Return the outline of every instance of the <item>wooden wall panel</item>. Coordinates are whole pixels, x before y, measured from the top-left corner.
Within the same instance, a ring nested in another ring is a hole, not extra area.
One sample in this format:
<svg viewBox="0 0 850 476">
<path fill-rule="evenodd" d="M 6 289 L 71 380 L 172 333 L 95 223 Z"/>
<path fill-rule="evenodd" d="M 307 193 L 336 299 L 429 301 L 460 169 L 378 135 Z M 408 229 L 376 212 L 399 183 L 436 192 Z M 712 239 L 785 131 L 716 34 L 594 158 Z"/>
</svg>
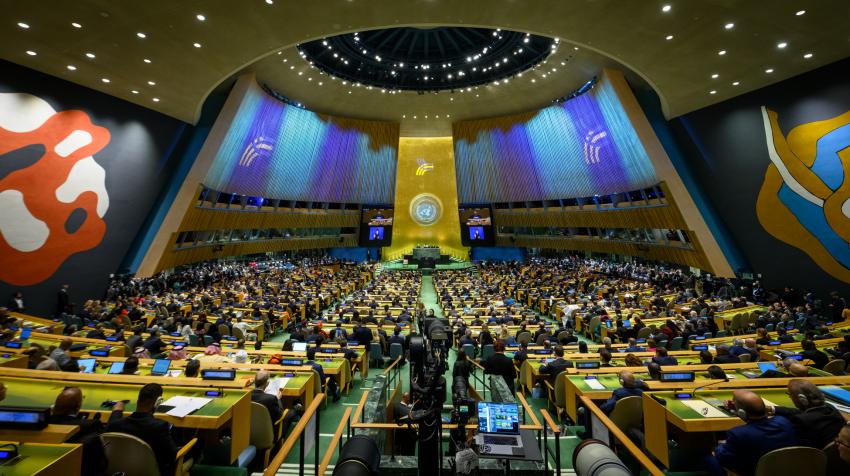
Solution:
<svg viewBox="0 0 850 476">
<path fill-rule="evenodd" d="M 594 252 L 627 255 L 648 259 L 696 267 L 702 269 L 712 271 L 708 262 L 698 244 L 694 244 L 694 249 L 681 248 L 650 244 L 643 244 L 587 238 L 529 236 L 517 235 L 512 242 L 511 236 L 501 235 L 497 237 L 497 246 L 518 246 L 522 247 Z"/>
<path fill-rule="evenodd" d="M 337 247 L 352 247 L 357 245 L 358 237 L 354 234 L 334 237 L 322 237 L 290 238 L 275 240 L 265 240 L 249 242 L 237 242 L 228 244 L 212 243 L 208 245 L 195 246 L 187 248 L 170 248 L 163 254 L 156 268 L 156 272 L 178 266 L 221 258 L 281 251 L 305 249 L 315 249 Z M 176 239 L 177 235 L 173 234 L 171 238 L 172 244 Z"/>
<path fill-rule="evenodd" d="M 293 212 L 253 211 L 199 208 L 193 206 L 187 211 L 178 231 L 197 231 L 235 229 L 305 228 L 327 228 L 358 227 L 360 211 L 353 211 L 331 210 L 303 212 Z"/>
</svg>

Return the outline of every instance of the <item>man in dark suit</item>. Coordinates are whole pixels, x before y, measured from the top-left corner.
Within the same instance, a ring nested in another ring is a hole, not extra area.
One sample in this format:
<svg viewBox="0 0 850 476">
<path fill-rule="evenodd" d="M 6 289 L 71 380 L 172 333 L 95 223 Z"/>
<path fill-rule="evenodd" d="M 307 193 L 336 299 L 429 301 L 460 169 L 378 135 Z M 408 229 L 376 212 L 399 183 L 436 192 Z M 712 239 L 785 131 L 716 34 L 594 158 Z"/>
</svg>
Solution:
<svg viewBox="0 0 850 476">
<path fill-rule="evenodd" d="M 528 358 L 528 348 L 527 350 L 528 344 L 523 342 L 519 347 L 519 348 L 514 354 L 513 359 L 516 366 L 520 368 L 525 360 Z"/>
<path fill-rule="evenodd" d="M 82 405 L 83 397 L 82 391 L 77 387 L 66 387 L 56 398 L 49 420 L 50 424 L 70 425 L 79 426 L 79 431 L 67 442 L 82 444 L 83 455 L 82 460 L 82 474 L 102 474 L 106 469 L 106 457 L 99 436 L 103 431 L 105 426 L 99 418 L 86 419 L 79 414 Z M 113 407 L 108 422 L 113 422 L 121 419 L 124 408 L 124 402 L 117 402 Z"/>
<path fill-rule="evenodd" d="M 472 333 L 471 329 L 466 329 L 463 335 L 459 340 L 458 345 L 462 349 L 464 345 L 469 345 L 473 347 L 473 355 L 468 356 L 474 359 L 478 352 L 477 346 L 477 342 L 472 338 Z"/>
<path fill-rule="evenodd" d="M 637 342 L 635 338 L 629 338 L 628 341 L 628 346 L 625 350 L 625 352 L 629 353 L 638 352 L 642 352 L 643 348 L 637 345 Z"/>
<path fill-rule="evenodd" d="M 808 446 L 816 448 L 823 448 L 832 441 L 844 425 L 845 421 L 840 412 L 833 406 L 826 403 L 824 395 L 820 389 L 810 381 L 801 379 L 793 379 L 787 384 L 788 392 L 796 408 L 776 407 L 768 408 L 771 413 L 788 418 L 794 426 L 801 446 Z"/>
<path fill-rule="evenodd" d="M 718 443 L 714 453 L 713 474 L 725 474 L 722 468 L 730 470 L 739 475 L 745 476 L 754 474 L 759 459 L 768 452 L 778 449 L 797 445 L 797 437 L 792 423 L 787 418 L 780 416 L 769 418 L 763 399 L 752 391 L 739 389 L 734 392 L 730 407 L 741 411 L 740 416 L 746 424 L 728 430 L 725 442 Z"/>
<path fill-rule="evenodd" d="M 730 354 L 729 346 L 726 344 L 720 344 L 716 346 L 716 354 L 713 363 L 717 364 L 740 363 L 740 359 L 736 356 Z"/>
<path fill-rule="evenodd" d="M 62 313 L 68 312 L 71 304 L 69 293 L 69 284 L 64 284 L 60 289 L 57 295 L 57 316 L 61 316 Z"/>
<path fill-rule="evenodd" d="M 539 370 L 541 374 L 548 375 L 550 383 L 554 386 L 557 375 L 568 368 L 573 368 L 573 363 L 563 358 L 564 354 L 563 347 L 557 344 L 554 349 L 555 359 L 549 363 L 541 366 Z"/>
<path fill-rule="evenodd" d="M 662 347 L 658 347 L 655 352 L 655 356 L 651 360 L 663 366 L 666 365 L 678 365 L 677 359 L 675 357 L 669 356 L 666 348 Z"/>
<path fill-rule="evenodd" d="M 802 350 L 801 354 L 804 359 L 811 359 L 814 363 L 814 368 L 821 369 L 829 362 L 829 358 L 827 354 L 817 349 L 814 341 L 807 339 L 802 342 Z"/>
<path fill-rule="evenodd" d="M 353 333 L 352 339 L 356 341 L 361 345 L 365 345 L 367 349 L 371 343 L 372 337 L 372 333 L 370 329 L 366 327 L 361 323 L 358 323 L 356 328 Z"/>
<path fill-rule="evenodd" d="M 280 419 L 282 414 L 282 404 L 279 397 L 266 393 L 265 390 L 269 384 L 270 375 L 267 370 L 261 370 L 255 375 L 254 388 L 251 394 L 251 400 L 262 405 L 267 408 L 273 425 Z M 296 417 L 296 410 L 292 408 L 285 416 L 281 428 L 282 433 L 285 434 Z M 279 438 L 278 427 L 274 426 L 275 438 Z"/>
<path fill-rule="evenodd" d="M 505 345 L 503 341 L 499 340 L 494 343 L 494 353 L 484 362 L 485 374 L 501 375 L 512 395 L 516 392 L 514 382 L 516 376 L 516 372 L 512 360 L 504 355 L 505 349 Z"/>
<path fill-rule="evenodd" d="M 403 355 L 405 355 L 408 349 L 407 345 L 407 341 L 404 336 L 401 335 L 401 327 L 396 326 L 394 329 L 393 334 L 388 340 L 387 345 L 388 352 L 393 344 L 401 344 L 403 351 Z M 404 362 L 403 359 L 401 363 L 403 366 Z"/>
<path fill-rule="evenodd" d="M 333 398 L 333 402 L 337 402 L 340 398 L 340 391 L 336 382 L 332 377 L 328 382 L 327 388 L 324 388 L 326 378 L 322 366 L 315 361 L 316 347 L 309 347 L 307 350 L 307 358 L 306 365 L 311 365 L 318 375 L 319 379 L 322 384 L 323 390 L 329 392 Z"/>
<path fill-rule="evenodd" d="M 173 474 L 176 455 L 178 450 L 170 432 L 168 423 L 154 417 L 154 411 L 162 399 L 163 389 L 159 384 L 151 383 L 143 386 L 139 392 L 135 411 L 130 416 L 109 423 L 106 428 L 106 432 L 117 432 L 129 434 L 141 439 L 151 447 L 155 456 L 160 469 L 160 473 L 164 475 Z"/>
<path fill-rule="evenodd" d="M 643 382 L 635 377 L 633 373 L 628 371 L 622 371 L 619 375 L 619 380 L 622 387 L 614 390 L 611 397 L 599 407 L 605 414 L 610 414 L 614 409 L 618 400 L 631 396 L 642 396 L 643 390 Z"/>
</svg>

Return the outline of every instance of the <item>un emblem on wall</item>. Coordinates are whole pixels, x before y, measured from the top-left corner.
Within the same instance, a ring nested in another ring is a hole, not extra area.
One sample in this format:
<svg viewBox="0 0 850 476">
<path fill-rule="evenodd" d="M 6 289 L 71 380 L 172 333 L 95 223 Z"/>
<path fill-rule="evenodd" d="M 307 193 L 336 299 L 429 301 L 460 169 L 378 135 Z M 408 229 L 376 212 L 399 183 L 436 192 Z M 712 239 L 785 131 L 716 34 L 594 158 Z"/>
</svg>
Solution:
<svg viewBox="0 0 850 476">
<path fill-rule="evenodd" d="M 429 193 L 423 193 L 418 195 L 411 200 L 409 211 L 411 218 L 418 224 L 424 226 L 430 226 L 437 222 L 441 216 L 442 212 L 442 203 L 438 197 Z"/>
</svg>

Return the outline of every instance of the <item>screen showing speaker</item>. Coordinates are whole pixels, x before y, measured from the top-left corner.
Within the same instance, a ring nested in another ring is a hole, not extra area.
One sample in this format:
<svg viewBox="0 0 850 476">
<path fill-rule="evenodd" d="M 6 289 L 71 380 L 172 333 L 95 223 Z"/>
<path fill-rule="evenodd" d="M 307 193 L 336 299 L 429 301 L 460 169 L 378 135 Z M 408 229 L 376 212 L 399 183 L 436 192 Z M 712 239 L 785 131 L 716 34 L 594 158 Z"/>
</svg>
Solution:
<svg viewBox="0 0 850 476">
<path fill-rule="evenodd" d="M 362 209 L 359 242 L 360 246 L 371 247 L 380 247 L 391 245 L 393 220 L 393 208 L 363 206 L 365 207 Z"/>
<path fill-rule="evenodd" d="M 465 246 L 493 246 L 495 242 L 494 230 L 489 206 L 481 206 L 479 207 L 467 207 L 459 209 L 462 244 Z"/>
</svg>

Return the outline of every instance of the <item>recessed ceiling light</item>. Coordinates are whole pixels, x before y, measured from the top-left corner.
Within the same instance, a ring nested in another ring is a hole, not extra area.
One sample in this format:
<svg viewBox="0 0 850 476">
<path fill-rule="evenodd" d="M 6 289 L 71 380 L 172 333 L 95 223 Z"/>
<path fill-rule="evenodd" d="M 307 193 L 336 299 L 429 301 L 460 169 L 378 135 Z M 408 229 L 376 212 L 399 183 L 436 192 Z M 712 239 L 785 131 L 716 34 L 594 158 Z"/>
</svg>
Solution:
<svg viewBox="0 0 850 476">
<path fill-rule="evenodd" d="M 773 68 L 769 68 L 765 70 L 765 73 L 770 74 L 774 72 L 774 69 Z"/>
<path fill-rule="evenodd" d="M 796 16 L 801 16 L 805 14 L 806 12 L 806 10 L 800 10 L 795 13 Z"/>
<path fill-rule="evenodd" d="M 77 69 L 74 65 L 68 65 L 65 67 L 69 70 L 73 71 Z"/>
<path fill-rule="evenodd" d="M 72 22 L 71 25 L 75 28 L 82 28 L 82 25 L 80 23 L 76 22 Z"/>
<path fill-rule="evenodd" d="M 735 25 L 735 24 L 731 22 L 724 25 L 724 28 L 728 30 L 733 29 Z"/>
<path fill-rule="evenodd" d="M 196 16 L 197 20 L 201 21 L 205 21 L 206 19 L 206 17 L 202 14 L 197 14 Z"/>
<path fill-rule="evenodd" d="M 160 100 L 159 98 L 155 97 L 151 99 L 154 101 L 152 102 L 159 102 Z"/>
<path fill-rule="evenodd" d="M 87 57 L 91 59 L 94 59 L 96 57 L 95 54 L 91 53 L 92 52 L 88 52 L 84 55 Z"/>
<path fill-rule="evenodd" d="M 151 86 L 155 86 L 157 84 L 153 81 L 148 81 L 147 84 Z"/>
<path fill-rule="evenodd" d="M 713 95 L 717 93 L 717 91 L 716 90 L 712 90 L 708 93 L 712 95 Z"/>
<path fill-rule="evenodd" d="M 717 79 L 719 76 L 719 74 L 715 73 L 711 75 L 712 80 L 713 79 Z"/>
<path fill-rule="evenodd" d="M 268 5 L 272 5 L 274 3 L 273 0 L 265 0 L 265 1 Z"/>
<path fill-rule="evenodd" d="M 402 117 L 405 118 L 406 118 L 406 116 L 404 113 Z"/>
<path fill-rule="evenodd" d="M 675 37 L 672 35 L 667 35 L 665 39 L 669 41 L 670 40 L 671 40 Z"/>
<path fill-rule="evenodd" d="M 718 50 L 718 55 L 722 56 L 726 54 L 726 50 L 720 50 L 719 52 Z"/>
<path fill-rule="evenodd" d="M 671 5 L 667 4 L 668 5 L 664 5 L 661 10 L 663 11 L 661 12 L 667 12 L 671 11 L 672 8 Z"/>
<path fill-rule="evenodd" d="M 812 53 L 806 53 L 803 57 L 806 59 L 810 59 L 813 55 Z"/>
<path fill-rule="evenodd" d="M 448 118 L 452 117 L 448 114 L 445 116 Z"/>
<path fill-rule="evenodd" d="M 31 27 L 26 23 L 22 22 L 18 22 L 17 24 L 20 28 L 24 29 L 28 29 Z"/>
<path fill-rule="evenodd" d="M 146 38 L 146 34 L 142 32 L 139 32 L 135 35 L 137 35 L 137 37 L 142 39 Z"/>
<path fill-rule="evenodd" d="M 36 52 L 31 50 L 27 50 L 26 53 L 27 55 L 32 56 L 36 56 L 37 54 Z"/>
<path fill-rule="evenodd" d="M 137 90 L 131 90 L 131 93 L 134 94 L 139 94 L 139 91 Z"/>
<path fill-rule="evenodd" d="M 103 83 L 110 83 L 110 80 L 107 78 L 103 78 L 101 79 Z"/>
<path fill-rule="evenodd" d="M 147 58 L 144 58 L 143 61 L 144 62 L 148 64 L 152 63 L 151 62 L 151 60 Z"/>
<path fill-rule="evenodd" d="M 741 83 L 739 81 L 735 81 L 733 82 L 732 83 L 733 86 L 737 86 Z"/>
<path fill-rule="evenodd" d="M 195 42 L 194 44 L 193 42 L 193 46 L 196 48 L 200 48 L 203 46 L 199 43 Z"/>
<path fill-rule="evenodd" d="M 782 49 L 786 48 L 787 47 L 787 43 L 785 42 L 781 42 L 777 44 L 777 48 Z"/>
</svg>

